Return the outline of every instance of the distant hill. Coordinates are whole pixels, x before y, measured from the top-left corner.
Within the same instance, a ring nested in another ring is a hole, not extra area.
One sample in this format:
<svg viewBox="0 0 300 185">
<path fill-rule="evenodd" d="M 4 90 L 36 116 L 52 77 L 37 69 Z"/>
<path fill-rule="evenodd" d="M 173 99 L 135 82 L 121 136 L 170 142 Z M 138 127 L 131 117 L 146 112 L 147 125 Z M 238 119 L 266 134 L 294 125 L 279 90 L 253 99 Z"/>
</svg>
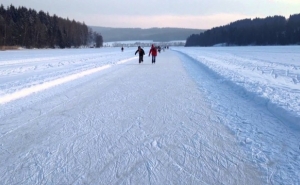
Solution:
<svg viewBox="0 0 300 185">
<path fill-rule="evenodd" d="M 199 34 L 205 31 L 205 30 L 200 29 L 196 29 L 174 28 L 151 28 L 147 29 L 135 28 L 118 28 L 102 27 L 90 26 L 94 32 L 100 33 L 102 35 L 104 42 L 120 41 L 141 40 L 152 40 L 156 42 L 165 42 L 177 40 L 186 40 L 190 35 L 195 34 Z"/>
</svg>

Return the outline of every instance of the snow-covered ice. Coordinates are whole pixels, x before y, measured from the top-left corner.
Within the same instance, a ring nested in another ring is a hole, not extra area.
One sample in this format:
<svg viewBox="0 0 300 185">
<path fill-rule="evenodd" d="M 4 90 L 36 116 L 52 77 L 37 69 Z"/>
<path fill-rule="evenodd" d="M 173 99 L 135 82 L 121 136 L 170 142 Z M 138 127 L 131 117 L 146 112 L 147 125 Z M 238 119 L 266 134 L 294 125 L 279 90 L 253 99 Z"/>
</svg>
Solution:
<svg viewBox="0 0 300 185">
<path fill-rule="evenodd" d="M 300 46 L 288 46 L 282 47 L 272 46 L 270 47 L 220 47 L 189 49 L 191 48 L 181 48 L 179 50 L 196 60 L 201 61 L 202 64 L 219 75 L 223 83 L 229 82 L 242 88 L 251 96 L 251 93 L 254 98 L 259 98 L 258 101 L 266 100 L 269 105 L 268 108 L 282 119 L 286 119 L 300 127 Z"/>
<path fill-rule="evenodd" d="M 138 64 L 137 58 L 134 54 L 136 48 L 126 48 L 123 53 L 119 48 L 1 51 L 0 58 L 0 184 L 299 184 L 300 168 L 300 57 L 300 46 L 278 47 L 249 47 L 173 48 L 158 55 L 156 64 L 151 64 L 151 59 L 146 55 L 142 64 Z M 147 54 L 150 48 L 144 48 Z"/>
</svg>

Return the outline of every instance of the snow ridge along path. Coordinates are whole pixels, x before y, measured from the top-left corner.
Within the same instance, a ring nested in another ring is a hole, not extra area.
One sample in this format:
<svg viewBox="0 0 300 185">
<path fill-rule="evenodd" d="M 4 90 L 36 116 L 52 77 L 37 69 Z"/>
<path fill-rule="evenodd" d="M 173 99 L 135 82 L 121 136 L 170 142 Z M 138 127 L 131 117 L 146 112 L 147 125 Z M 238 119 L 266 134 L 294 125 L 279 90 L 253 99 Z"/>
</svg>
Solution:
<svg viewBox="0 0 300 185">
<path fill-rule="evenodd" d="M 107 54 L 112 56 L 121 55 L 115 62 L 113 57 L 104 59 L 111 62 L 100 63 L 99 54 L 91 54 L 84 56 L 74 56 L 69 62 L 67 54 L 58 65 L 60 72 L 44 74 L 43 70 L 35 72 L 43 76 L 38 82 L 46 82 L 62 78 L 106 65 L 110 67 L 77 79 L 1 105 L 0 123 L 0 184 L 283 184 L 299 184 L 299 156 L 297 131 L 291 130 L 274 117 L 263 105 L 259 106 L 241 93 L 237 92 L 226 84 L 220 83 L 220 79 L 198 62 L 188 56 L 168 50 L 158 55 L 156 64 L 151 64 L 151 59 L 145 55 L 144 63 L 138 65 L 137 58 L 126 60 L 132 56 L 136 49 L 126 49 L 124 53 L 114 51 Z M 12 74 L 9 83 L 16 85 L 12 92 L 17 92 L 20 86 L 15 82 Z M 13 70 L 6 70 L 6 73 L 18 73 Z M 73 64 L 64 69 L 60 66 Z M 45 66 L 46 71 L 51 70 Z"/>
</svg>

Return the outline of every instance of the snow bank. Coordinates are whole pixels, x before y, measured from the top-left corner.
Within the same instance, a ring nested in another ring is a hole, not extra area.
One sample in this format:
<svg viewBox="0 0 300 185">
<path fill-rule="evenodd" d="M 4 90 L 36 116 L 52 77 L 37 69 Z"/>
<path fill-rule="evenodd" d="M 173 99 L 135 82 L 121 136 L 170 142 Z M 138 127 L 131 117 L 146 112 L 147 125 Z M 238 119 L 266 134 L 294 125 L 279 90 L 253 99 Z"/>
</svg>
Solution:
<svg viewBox="0 0 300 185">
<path fill-rule="evenodd" d="M 238 88 L 245 91 L 246 94 L 259 104 L 265 104 L 272 113 L 279 118 L 297 128 L 300 129 L 300 53 L 300 46 L 274 46 L 272 47 L 217 47 L 209 48 L 197 47 L 189 48 L 174 48 L 173 50 L 183 53 L 206 66 L 210 70 L 216 73 L 224 83 L 229 83 L 234 88 Z"/>
<path fill-rule="evenodd" d="M 54 50 L 40 50 L 7 51 L 0 57 L 0 104 L 3 104 L 52 87 L 63 84 L 68 82 L 99 71 L 110 67 L 113 65 L 123 63 L 134 58 L 134 53 L 135 49 L 128 49 L 120 55 L 116 55 L 117 51 L 113 49 L 84 49 Z M 95 52 L 97 50 L 100 52 Z"/>
</svg>

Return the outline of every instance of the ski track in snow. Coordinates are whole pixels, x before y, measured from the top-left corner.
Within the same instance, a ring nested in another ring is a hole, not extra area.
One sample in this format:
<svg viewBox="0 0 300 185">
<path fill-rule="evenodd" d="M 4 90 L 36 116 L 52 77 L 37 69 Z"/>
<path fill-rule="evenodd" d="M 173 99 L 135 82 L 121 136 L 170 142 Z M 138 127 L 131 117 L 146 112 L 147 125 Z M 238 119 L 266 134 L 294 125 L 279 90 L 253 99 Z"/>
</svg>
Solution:
<svg viewBox="0 0 300 185">
<path fill-rule="evenodd" d="M 123 54 L 111 48 L 99 54 L 93 50 L 85 50 L 87 54 L 77 54 L 64 52 L 58 57 L 54 57 L 51 50 L 48 58 L 41 59 L 38 51 L 36 60 L 24 57 L 5 63 L 0 62 L 1 82 L 5 82 L 4 74 L 9 76 L 7 82 L 0 88 L 4 94 L 9 94 L 47 82 L 59 79 L 101 66 L 110 65 L 111 67 L 105 69 L 34 94 L 1 105 L 0 122 L 0 184 L 299 184 L 300 161 L 299 152 L 299 131 L 292 129 L 273 115 L 265 104 L 259 104 L 240 89 L 222 82 L 221 78 L 198 61 L 183 54 L 171 51 L 162 52 L 157 58 L 157 63 L 152 66 L 149 58 L 145 56 L 144 64 L 137 64 L 137 58 L 126 61 L 126 59 L 131 58 L 136 49 L 126 49 Z M 28 66 L 31 75 L 22 72 L 23 82 L 13 79 L 24 68 L 19 61 L 26 59 Z M 51 70 L 47 73 L 49 65 L 34 65 L 35 62 L 49 63 L 66 64 L 66 68 L 57 65 L 55 71 Z M 18 65 L 19 72 L 15 67 L 9 69 L 6 65 Z M 32 72 L 36 74 L 36 80 L 32 80 Z M 117 60 L 116 55 L 120 56 Z"/>
</svg>

